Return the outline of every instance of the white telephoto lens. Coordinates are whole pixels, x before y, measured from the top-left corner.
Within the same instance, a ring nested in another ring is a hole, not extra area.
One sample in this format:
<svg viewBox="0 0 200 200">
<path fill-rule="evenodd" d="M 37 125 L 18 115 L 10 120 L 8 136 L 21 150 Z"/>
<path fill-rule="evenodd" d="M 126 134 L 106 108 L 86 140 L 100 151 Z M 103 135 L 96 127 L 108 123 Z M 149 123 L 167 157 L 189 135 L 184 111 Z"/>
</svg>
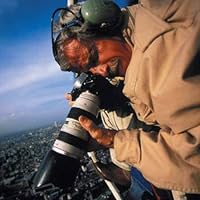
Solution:
<svg viewBox="0 0 200 200">
<path fill-rule="evenodd" d="M 95 121 L 97 120 L 97 118 L 99 110 L 99 106 L 100 102 L 98 96 L 87 91 L 82 93 L 81 93 L 79 97 L 76 100 L 69 113 L 67 117 L 64 125 L 63 125 L 57 138 L 53 145 L 52 150 L 56 151 L 56 152 L 73 158 L 80 159 L 83 157 L 86 152 L 86 149 L 89 138 L 89 134 L 82 128 L 78 120 L 79 116 L 83 115 Z"/>
</svg>

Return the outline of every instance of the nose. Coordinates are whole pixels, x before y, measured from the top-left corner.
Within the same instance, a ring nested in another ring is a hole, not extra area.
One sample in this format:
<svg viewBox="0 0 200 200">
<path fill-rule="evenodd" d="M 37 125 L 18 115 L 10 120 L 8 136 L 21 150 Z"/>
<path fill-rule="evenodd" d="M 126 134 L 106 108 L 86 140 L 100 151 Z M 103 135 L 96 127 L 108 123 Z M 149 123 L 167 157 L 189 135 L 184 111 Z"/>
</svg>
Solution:
<svg viewBox="0 0 200 200">
<path fill-rule="evenodd" d="M 108 67 L 110 67 L 106 64 L 101 64 L 103 65 L 98 65 L 95 67 L 90 68 L 90 70 L 89 71 L 95 75 L 100 75 L 104 77 L 108 76 Z"/>
</svg>

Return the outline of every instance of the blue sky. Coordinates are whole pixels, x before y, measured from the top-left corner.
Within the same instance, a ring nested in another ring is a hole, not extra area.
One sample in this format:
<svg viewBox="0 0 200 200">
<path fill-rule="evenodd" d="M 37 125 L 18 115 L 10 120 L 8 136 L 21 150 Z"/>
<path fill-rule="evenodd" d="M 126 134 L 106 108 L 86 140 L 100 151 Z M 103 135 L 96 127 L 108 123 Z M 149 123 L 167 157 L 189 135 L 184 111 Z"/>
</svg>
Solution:
<svg viewBox="0 0 200 200">
<path fill-rule="evenodd" d="M 51 48 L 50 25 L 50 20 L 51 14 L 56 8 L 65 6 L 66 0 L 1 0 L 0 3 L 0 135 L 48 124 L 60 120 L 64 120 L 69 109 L 64 98 L 64 93 L 71 91 L 73 83 L 73 74 L 69 72 L 61 72 L 58 65 L 54 60 Z"/>
</svg>

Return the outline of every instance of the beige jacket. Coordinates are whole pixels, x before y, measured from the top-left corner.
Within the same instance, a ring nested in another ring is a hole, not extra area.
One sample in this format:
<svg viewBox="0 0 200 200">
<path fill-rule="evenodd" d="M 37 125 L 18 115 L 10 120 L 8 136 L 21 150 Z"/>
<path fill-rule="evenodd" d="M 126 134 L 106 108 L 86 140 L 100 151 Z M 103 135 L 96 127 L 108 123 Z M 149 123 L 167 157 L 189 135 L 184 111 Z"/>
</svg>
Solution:
<svg viewBox="0 0 200 200">
<path fill-rule="evenodd" d="M 114 148 L 118 160 L 123 161 L 138 168 L 148 180 L 158 187 L 166 189 L 178 190 L 189 193 L 200 193 L 200 0 L 141 0 L 140 4 L 136 6 L 132 6 L 128 8 L 133 18 L 129 18 L 129 26 L 126 30 L 126 34 L 130 37 L 134 46 L 131 61 L 126 73 L 125 80 L 124 94 L 130 99 L 139 119 L 147 123 L 158 125 L 162 128 L 159 133 L 151 132 L 147 133 L 137 129 L 123 130 L 119 131 L 114 138 Z M 130 25 L 131 23 L 135 24 L 135 29 Z"/>
</svg>

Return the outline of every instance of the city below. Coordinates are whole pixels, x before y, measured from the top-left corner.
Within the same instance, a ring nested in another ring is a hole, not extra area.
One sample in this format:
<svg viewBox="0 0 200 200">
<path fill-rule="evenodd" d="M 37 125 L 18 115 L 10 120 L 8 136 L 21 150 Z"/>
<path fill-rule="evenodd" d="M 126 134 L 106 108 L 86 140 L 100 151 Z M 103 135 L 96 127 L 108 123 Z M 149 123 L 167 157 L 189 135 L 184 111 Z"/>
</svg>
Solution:
<svg viewBox="0 0 200 200">
<path fill-rule="evenodd" d="M 72 200 L 110 200 L 115 199 L 111 192 L 100 175 L 97 172 L 92 161 L 87 154 L 84 157 L 80 162 L 81 166 L 79 170 L 73 187 L 66 190 L 57 187 L 50 183 L 37 188 L 34 187 L 32 183 L 32 179 L 37 171 L 46 153 L 50 150 L 55 139 L 59 133 L 62 123 L 55 123 L 54 124 L 43 128 L 39 128 L 29 131 L 0 137 L 0 200 Z M 95 153 L 100 162 L 107 164 L 110 160 L 108 150 L 100 150 Z M 127 193 L 123 188 L 121 193 Z"/>
</svg>

